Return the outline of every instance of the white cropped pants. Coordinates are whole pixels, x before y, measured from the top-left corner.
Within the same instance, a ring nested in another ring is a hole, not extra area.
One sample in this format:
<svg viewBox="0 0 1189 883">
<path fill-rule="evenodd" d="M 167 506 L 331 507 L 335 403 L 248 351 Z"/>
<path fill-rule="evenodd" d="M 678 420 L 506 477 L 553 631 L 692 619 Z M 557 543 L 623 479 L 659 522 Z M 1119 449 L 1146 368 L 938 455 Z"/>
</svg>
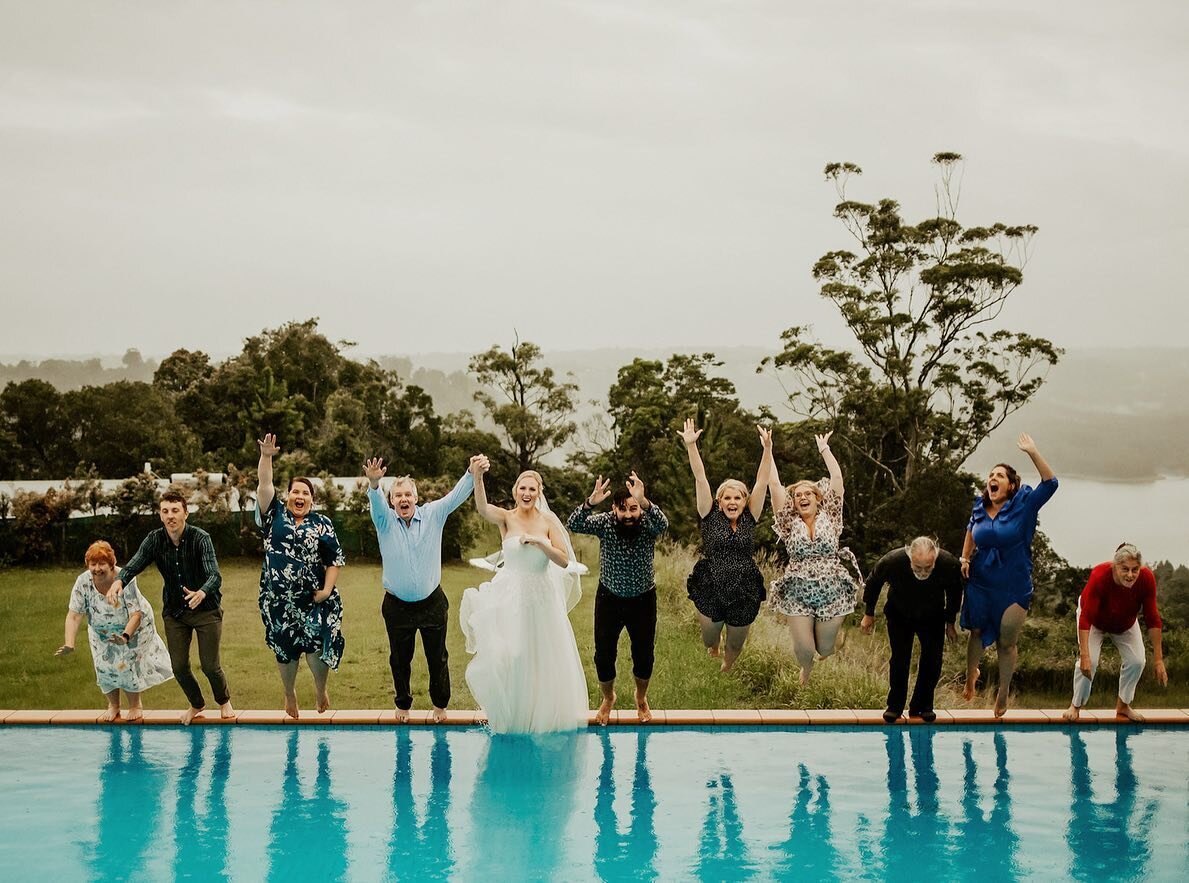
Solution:
<svg viewBox="0 0 1189 883">
<path fill-rule="evenodd" d="M 1134 699 L 1136 689 L 1144 669 L 1146 660 L 1144 644 L 1138 619 L 1128 630 L 1118 634 L 1108 633 L 1092 626 L 1090 630 L 1089 643 L 1091 679 L 1097 670 L 1104 638 L 1109 636 L 1120 652 L 1121 666 L 1118 695 L 1123 702 L 1130 705 Z M 1085 677 L 1075 661 L 1074 676 L 1073 705 L 1080 708 L 1084 706 L 1090 696 L 1092 680 Z M 1077 616 L 1080 621 L 1080 604 Z"/>
</svg>

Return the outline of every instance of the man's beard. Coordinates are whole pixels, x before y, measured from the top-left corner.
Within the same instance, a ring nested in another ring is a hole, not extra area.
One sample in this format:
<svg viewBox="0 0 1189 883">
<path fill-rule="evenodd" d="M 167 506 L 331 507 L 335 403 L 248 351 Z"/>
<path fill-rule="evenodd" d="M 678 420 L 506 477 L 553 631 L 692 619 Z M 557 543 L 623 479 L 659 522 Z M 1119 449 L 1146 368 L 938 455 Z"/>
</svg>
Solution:
<svg viewBox="0 0 1189 883">
<path fill-rule="evenodd" d="M 633 540 L 639 537 L 642 531 L 642 523 L 638 519 L 633 522 L 626 522 L 616 518 L 615 528 L 620 537 L 627 540 Z"/>
</svg>

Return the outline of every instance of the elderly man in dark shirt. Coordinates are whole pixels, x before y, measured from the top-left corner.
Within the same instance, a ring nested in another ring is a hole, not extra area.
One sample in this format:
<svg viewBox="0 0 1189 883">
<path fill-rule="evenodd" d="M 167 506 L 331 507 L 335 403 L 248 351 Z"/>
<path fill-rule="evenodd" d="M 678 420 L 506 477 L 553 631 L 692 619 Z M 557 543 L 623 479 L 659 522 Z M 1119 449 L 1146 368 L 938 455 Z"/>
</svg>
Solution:
<svg viewBox="0 0 1189 883">
<path fill-rule="evenodd" d="M 914 636 L 919 639 L 921 648 L 916 682 L 909 708 L 909 715 L 932 723 L 936 718 L 933 705 L 935 688 L 941 673 L 945 638 L 957 639 L 955 620 L 961 604 L 962 584 L 959 560 L 941 549 L 933 538 L 921 536 L 914 539 L 908 546 L 891 551 L 881 558 L 866 582 L 864 592 L 865 614 L 859 627 L 867 635 L 873 631 L 877 601 L 885 582 L 890 588 L 884 609 L 891 652 L 887 706 L 882 718 L 891 724 L 901 717 L 906 699 Z"/>
<path fill-rule="evenodd" d="M 630 639 L 636 689 L 635 696 L 639 722 L 646 723 L 652 719 L 646 693 L 653 669 L 657 614 L 657 603 L 654 573 L 655 539 L 669 527 L 666 515 L 646 498 L 643 482 L 632 472 L 629 481 L 613 495 L 609 492 L 610 481 L 598 476 L 591 495 L 569 516 L 568 527 L 571 532 L 597 536 L 600 540 L 600 577 L 594 609 L 595 663 L 603 699 L 595 717 L 599 724 L 606 725 L 615 701 L 614 686 L 618 639 L 625 627 Z M 613 512 L 592 514 L 592 509 L 611 495 Z"/>
<path fill-rule="evenodd" d="M 205 706 L 202 691 L 191 670 L 190 657 L 192 638 L 197 633 L 200 666 L 211 687 L 222 718 L 231 718 L 235 714 L 220 659 L 220 648 L 223 612 L 221 606 L 221 578 L 212 539 L 206 531 L 187 524 L 188 506 L 185 495 L 171 488 L 161 496 L 159 513 L 163 526 L 149 533 L 135 554 L 120 571 L 108 592 L 109 601 L 117 598 L 125 583 L 135 577 L 151 564 L 155 564 L 163 579 L 162 619 L 174 677 L 185 693 L 190 706 L 180 720 L 188 725 Z"/>
</svg>

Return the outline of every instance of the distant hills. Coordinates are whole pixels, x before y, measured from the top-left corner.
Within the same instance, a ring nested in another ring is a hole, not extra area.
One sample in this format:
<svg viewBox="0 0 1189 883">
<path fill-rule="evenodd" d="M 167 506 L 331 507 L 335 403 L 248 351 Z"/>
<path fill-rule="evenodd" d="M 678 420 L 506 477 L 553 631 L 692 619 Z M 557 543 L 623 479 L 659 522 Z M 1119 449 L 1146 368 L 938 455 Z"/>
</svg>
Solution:
<svg viewBox="0 0 1189 883">
<path fill-rule="evenodd" d="M 1063 475 L 1107 480 L 1146 481 L 1166 476 L 1189 477 L 1189 348 L 1138 348 L 1070 350 L 1053 370 L 1035 399 L 1003 425 L 972 458 L 971 468 L 981 472 L 990 462 L 1008 457 L 1014 449 L 1014 436 L 1024 430 L 1032 434 Z M 473 407 L 474 381 L 466 371 L 470 353 L 433 353 L 376 357 L 380 363 L 397 371 L 405 382 L 419 385 L 433 397 L 437 411 L 443 414 Z M 0 384 L 37 376 L 65 389 L 88 383 L 150 379 L 156 363 L 132 349 L 122 357 L 98 359 L 26 361 L 0 366 Z M 600 411 L 602 402 L 620 367 L 635 358 L 666 359 L 675 348 L 644 350 L 600 348 L 587 350 L 546 352 L 546 361 L 558 372 L 575 376 L 583 404 L 578 418 L 583 421 Z M 719 373 L 734 383 L 744 407 L 766 404 L 781 415 L 785 393 L 772 374 L 755 374 L 755 367 L 772 351 L 761 347 L 729 347 L 715 351 L 723 365 Z M 698 347 L 677 352 L 702 352 Z"/>
</svg>

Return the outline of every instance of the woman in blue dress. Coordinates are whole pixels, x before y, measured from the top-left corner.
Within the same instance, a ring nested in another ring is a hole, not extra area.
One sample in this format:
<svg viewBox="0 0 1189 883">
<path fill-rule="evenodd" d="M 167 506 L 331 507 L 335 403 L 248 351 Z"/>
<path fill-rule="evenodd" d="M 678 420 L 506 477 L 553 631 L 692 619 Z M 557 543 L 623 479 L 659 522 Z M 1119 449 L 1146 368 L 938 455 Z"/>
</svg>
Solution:
<svg viewBox="0 0 1189 883">
<path fill-rule="evenodd" d="M 994 713 L 999 718 L 1006 712 L 1011 681 L 1016 667 L 1018 652 L 1017 644 L 1033 594 L 1031 545 L 1037 526 L 1039 509 L 1052 497 L 1058 486 L 1056 477 L 1028 434 L 1020 434 L 1017 444 L 1031 459 L 1042 481 L 1035 488 L 1022 484 L 1019 474 L 1010 465 L 999 463 L 990 471 L 984 491 L 974 504 L 960 559 L 962 572 L 967 581 L 960 625 L 970 632 L 967 651 L 967 674 L 964 695 L 968 700 L 974 697 L 981 658 L 985 648 L 995 643 L 998 657 L 999 677 Z"/>
<path fill-rule="evenodd" d="M 346 562 L 330 518 L 314 511 L 314 486 L 308 478 L 292 478 L 284 503 L 277 497 L 273 482 L 272 459 L 280 450 L 273 435 L 267 434 L 260 441 L 256 520 L 264 534 L 265 558 L 261 572 L 259 601 L 267 645 L 275 654 L 285 694 L 285 712 L 295 719 L 299 714 L 295 687 L 299 660 L 304 655 L 314 680 L 317 712 L 324 712 L 331 706 L 326 686 L 330 669 L 337 669 L 343 653 L 342 602 L 336 587 L 337 572 Z"/>
</svg>

